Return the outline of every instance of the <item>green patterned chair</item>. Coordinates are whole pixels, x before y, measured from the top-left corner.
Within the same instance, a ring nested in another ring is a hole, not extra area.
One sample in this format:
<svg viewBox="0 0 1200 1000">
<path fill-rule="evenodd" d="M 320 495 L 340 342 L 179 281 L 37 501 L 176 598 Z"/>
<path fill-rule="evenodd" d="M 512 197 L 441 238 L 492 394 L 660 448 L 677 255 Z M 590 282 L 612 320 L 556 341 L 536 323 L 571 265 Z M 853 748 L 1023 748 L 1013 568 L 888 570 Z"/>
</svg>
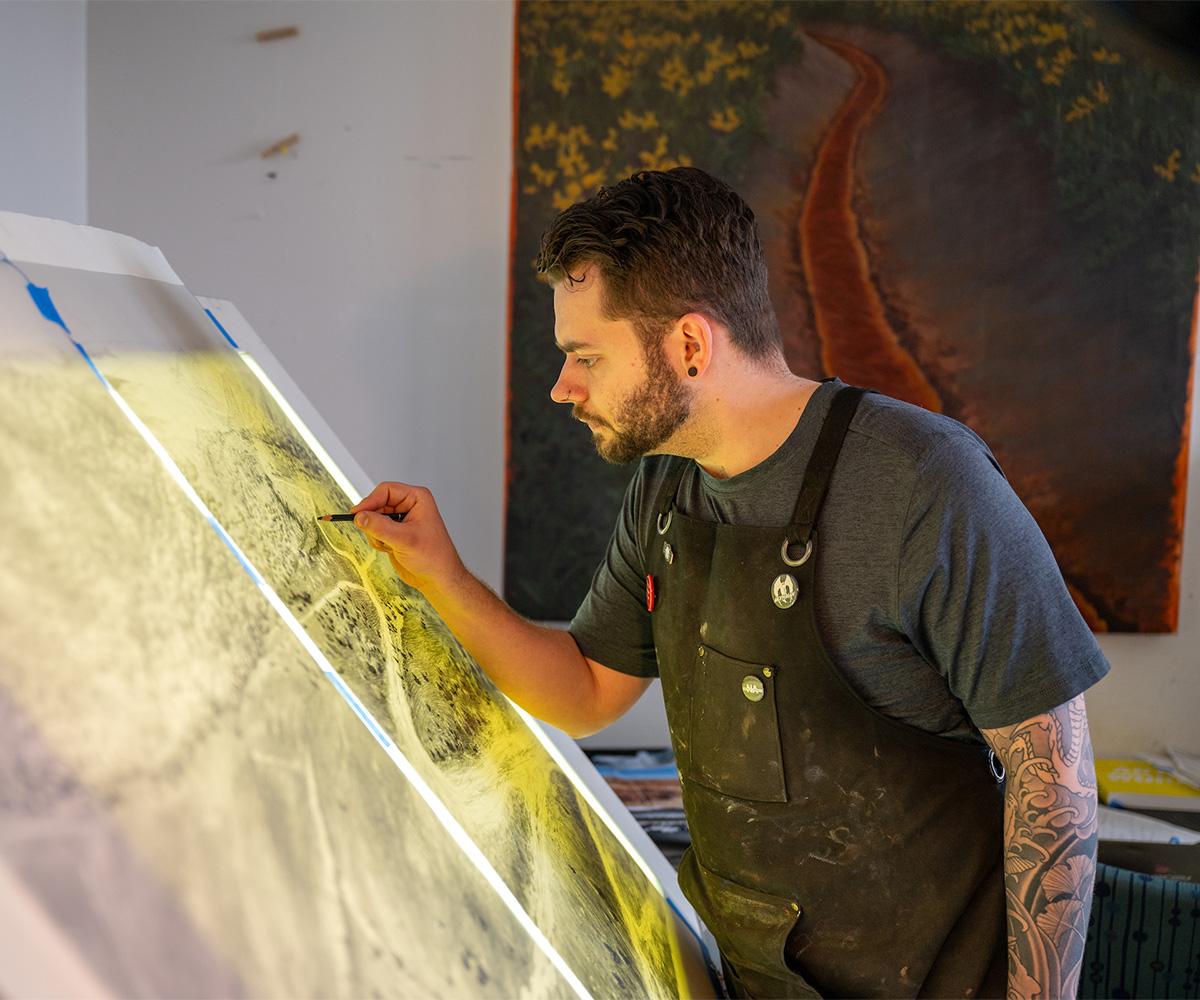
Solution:
<svg viewBox="0 0 1200 1000">
<path fill-rule="evenodd" d="M 1079 998 L 1192 998 L 1200 996 L 1200 884 L 1130 871 L 1099 863 L 1078 994 Z"/>
</svg>

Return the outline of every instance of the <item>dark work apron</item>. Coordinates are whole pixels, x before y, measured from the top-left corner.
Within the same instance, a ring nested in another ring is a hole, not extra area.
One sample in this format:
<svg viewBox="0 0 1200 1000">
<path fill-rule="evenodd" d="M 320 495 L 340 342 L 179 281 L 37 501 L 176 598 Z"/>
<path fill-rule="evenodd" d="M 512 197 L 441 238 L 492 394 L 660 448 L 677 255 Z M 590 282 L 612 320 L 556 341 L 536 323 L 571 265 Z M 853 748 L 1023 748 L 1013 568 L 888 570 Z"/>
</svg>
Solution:
<svg viewBox="0 0 1200 1000">
<path fill-rule="evenodd" d="M 860 698 L 830 659 L 820 637 L 814 611 L 815 566 L 820 552 L 818 517 L 843 440 L 864 390 L 846 386 L 836 393 L 808 465 L 790 527 L 748 527 L 699 521 L 681 514 L 674 502 L 687 460 L 671 459 L 644 545 L 649 576 L 647 588 L 662 684 L 693 842 L 680 864 L 680 886 L 720 945 L 733 995 L 754 997 L 812 997 L 1004 996 L 1007 971 L 1003 874 L 1003 793 L 989 750 L 924 732 L 878 713 Z"/>
</svg>

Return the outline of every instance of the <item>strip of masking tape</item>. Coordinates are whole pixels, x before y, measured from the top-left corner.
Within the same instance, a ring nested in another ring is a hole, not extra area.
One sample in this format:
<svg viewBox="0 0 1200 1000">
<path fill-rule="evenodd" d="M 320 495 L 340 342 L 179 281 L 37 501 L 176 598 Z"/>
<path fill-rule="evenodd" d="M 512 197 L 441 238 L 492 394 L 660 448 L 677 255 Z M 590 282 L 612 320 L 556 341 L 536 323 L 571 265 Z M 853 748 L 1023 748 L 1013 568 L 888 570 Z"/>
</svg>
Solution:
<svg viewBox="0 0 1200 1000">
<path fill-rule="evenodd" d="M 128 236 L 92 227 L 81 226 L 57 220 L 11 212 L 0 212 L 0 244 L 11 259 L 22 263 L 71 268 L 78 270 L 146 278 L 176 285 L 183 284 L 159 249 Z"/>
</svg>

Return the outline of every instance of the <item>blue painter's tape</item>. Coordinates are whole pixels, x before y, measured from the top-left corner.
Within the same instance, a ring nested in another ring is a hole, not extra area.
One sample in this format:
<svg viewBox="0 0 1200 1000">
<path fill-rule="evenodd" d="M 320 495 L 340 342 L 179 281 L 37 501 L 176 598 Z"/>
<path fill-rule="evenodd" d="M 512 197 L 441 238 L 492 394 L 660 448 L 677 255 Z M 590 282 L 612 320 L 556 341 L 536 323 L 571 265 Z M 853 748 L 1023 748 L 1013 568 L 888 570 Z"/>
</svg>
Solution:
<svg viewBox="0 0 1200 1000">
<path fill-rule="evenodd" d="M 376 739 L 383 747 L 387 748 L 391 746 L 392 742 L 360 705 L 358 700 L 349 689 L 343 680 L 336 672 L 324 671 L 326 675 Z"/>
<path fill-rule="evenodd" d="M 52 300 L 48 288 L 36 286 L 30 281 L 26 286 L 28 292 L 43 317 L 49 321 L 59 326 L 70 336 L 70 332 Z"/>
<path fill-rule="evenodd" d="M 240 349 L 238 345 L 210 309 L 205 308 L 205 312 L 227 341 L 234 349 Z"/>
<path fill-rule="evenodd" d="M 237 559 L 242 567 L 257 586 L 263 586 L 264 581 L 252 566 L 248 563 L 225 530 L 211 514 L 207 519 L 210 526 L 224 542 Z"/>
<path fill-rule="evenodd" d="M 84 347 L 72 337 L 71 342 L 87 364 L 93 373 L 106 388 L 109 388 L 109 383 L 99 370 Z"/>
</svg>

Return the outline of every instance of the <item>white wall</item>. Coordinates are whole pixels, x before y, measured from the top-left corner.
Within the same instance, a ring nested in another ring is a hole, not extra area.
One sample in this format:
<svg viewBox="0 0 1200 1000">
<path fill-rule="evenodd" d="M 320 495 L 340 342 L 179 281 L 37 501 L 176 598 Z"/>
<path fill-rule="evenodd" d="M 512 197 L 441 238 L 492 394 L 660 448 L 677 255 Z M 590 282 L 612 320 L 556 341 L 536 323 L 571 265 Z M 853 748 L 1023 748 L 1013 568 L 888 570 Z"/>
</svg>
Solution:
<svg viewBox="0 0 1200 1000">
<path fill-rule="evenodd" d="M 468 566 L 495 588 L 500 585 L 506 364 L 506 310 L 511 131 L 512 5 L 506 2 L 378 3 L 328 2 L 92 2 L 88 16 L 89 222 L 159 245 L 189 289 L 233 300 L 373 479 L 396 479 L 430 486 Z M 254 42 L 254 32 L 291 23 L 301 28 L 299 37 L 265 44 Z M 295 131 L 303 138 L 293 154 L 262 161 L 259 152 Z"/>
<path fill-rule="evenodd" d="M 0 160 L 0 209 L 83 223 L 86 219 L 86 163 L 85 70 L 86 8 L 83 0 L 10 0 L 0 3 L 0 134 L 5 138 Z"/>
</svg>

